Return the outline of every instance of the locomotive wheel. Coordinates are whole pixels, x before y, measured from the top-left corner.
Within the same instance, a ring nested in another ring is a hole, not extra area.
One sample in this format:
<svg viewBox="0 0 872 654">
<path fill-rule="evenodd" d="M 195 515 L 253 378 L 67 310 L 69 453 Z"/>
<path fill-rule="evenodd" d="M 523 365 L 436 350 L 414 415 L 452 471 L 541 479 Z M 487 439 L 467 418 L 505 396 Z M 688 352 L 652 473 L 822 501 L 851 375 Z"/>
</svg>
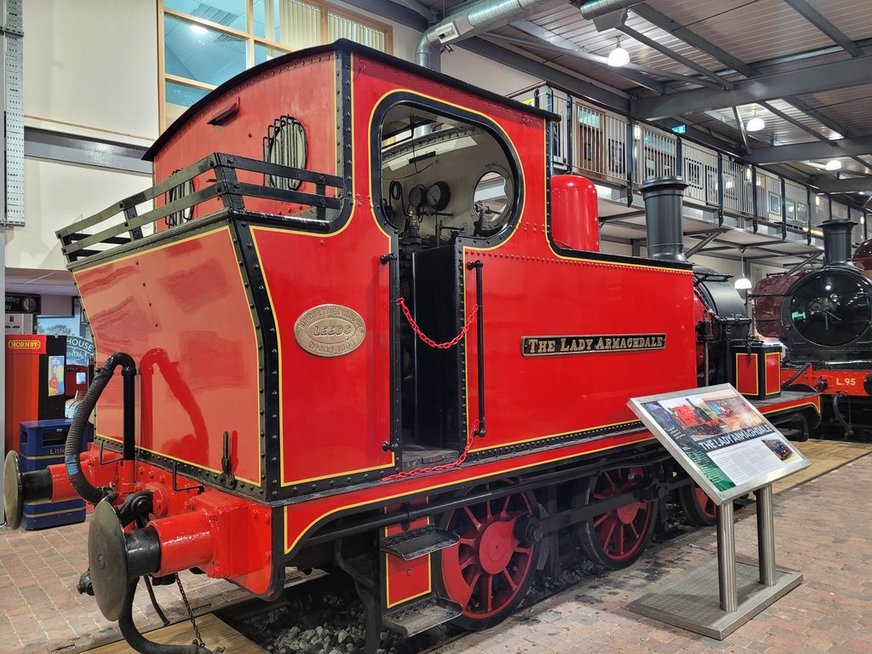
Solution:
<svg viewBox="0 0 872 654">
<path fill-rule="evenodd" d="M 435 575 L 437 587 L 443 596 L 461 605 L 464 613 L 452 622 L 463 629 L 478 630 L 493 626 L 512 613 L 525 595 L 534 576 L 535 564 L 538 554 L 538 543 L 523 537 L 529 518 L 533 516 L 534 499 L 525 493 L 519 493 L 486 501 L 448 513 L 442 520 L 442 527 L 459 535 L 459 543 L 440 552 L 437 561 L 439 572 Z M 474 494 L 497 488 L 496 484 L 486 484 L 472 489 L 467 493 Z"/>
<path fill-rule="evenodd" d="M 681 487 L 678 492 L 679 496 L 679 502 L 685 515 L 690 523 L 696 526 L 710 526 L 716 524 L 717 520 L 717 506 L 714 502 L 695 482 L 691 484 Z"/>
<path fill-rule="evenodd" d="M 634 501 L 619 508 L 597 516 L 579 525 L 578 534 L 581 547 L 588 558 L 604 567 L 617 570 L 630 566 L 641 556 L 651 539 L 654 529 L 657 500 L 647 501 Z M 632 467 L 601 472 L 598 476 L 587 480 L 581 493 L 581 505 L 585 505 L 627 493 L 644 483 L 646 472 L 644 467 Z"/>
</svg>

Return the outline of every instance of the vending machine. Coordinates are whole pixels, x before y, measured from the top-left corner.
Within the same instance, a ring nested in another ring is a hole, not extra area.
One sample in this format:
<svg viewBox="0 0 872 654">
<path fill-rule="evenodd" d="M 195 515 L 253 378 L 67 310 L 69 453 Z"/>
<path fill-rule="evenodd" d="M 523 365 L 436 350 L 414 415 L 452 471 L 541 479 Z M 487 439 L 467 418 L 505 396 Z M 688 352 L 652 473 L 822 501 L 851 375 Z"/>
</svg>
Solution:
<svg viewBox="0 0 872 654">
<path fill-rule="evenodd" d="M 67 338 L 63 336 L 31 335 L 5 335 L 5 451 L 19 451 L 19 426 L 21 422 L 39 420 L 63 419 L 68 396 L 66 371 L 67 349 Z"/>
</svg>

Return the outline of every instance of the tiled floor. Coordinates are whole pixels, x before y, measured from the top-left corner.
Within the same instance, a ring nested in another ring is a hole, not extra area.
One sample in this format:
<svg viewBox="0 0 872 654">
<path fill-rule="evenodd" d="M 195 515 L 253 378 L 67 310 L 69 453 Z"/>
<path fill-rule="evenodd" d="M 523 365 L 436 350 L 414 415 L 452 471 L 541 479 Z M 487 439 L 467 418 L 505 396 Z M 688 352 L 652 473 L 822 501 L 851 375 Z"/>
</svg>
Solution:
<svg viewBox="0 0 872 654">
<path fill-rule="evenodd" d="M 117 627 L 103 618 L 93 597 L 77 594 L 76 585 L 80 573 L 87 568 L 87 538 L 88 522 L 40 531 L 11 531 L 0 527 L 0 654 L 24 653 L 40 654 L 81 651 L 119 638 Z M 216 608 L 251 596 L 228 582 L 210 579 L 204 576 L 183 573 L 183 585 L 196 614 L 208 613 Z M 134 621 L 143 631 L 159 626 L 160 622 L 151 606 L 145 589 L 140 587 L 134 606 Z M 168 617 L 175 623 L 186 615 L 176 586 L 155 588 L 160 603 Z"/>
<path fill-rule="evenodd" d="M 712 652 L 796 654 L 829 652 L 835 654 L 871 654 L 872 650 L 872 523 L 869 517 L 869 498 L 872 494 L 872 455 L 867 455 L 836 470 L 775 497 L 777 564 L 803 572 L 804 583 L 722 641 L 717 641 L 638 616 L 624 608 L 632 601 L 716 557 L 715 528 L 693 533 L 650 551 L 635 567 L 597 579 L 591 579 L 514 616 L 497 628 L 469 636 L 441 649 L 439 654 L 477 654 L 628 653 L 661 652 L 665 654 Z M 753 508 L 737 513 L 737 554 L 756 559 L 756 522 Z"/>
</svg>

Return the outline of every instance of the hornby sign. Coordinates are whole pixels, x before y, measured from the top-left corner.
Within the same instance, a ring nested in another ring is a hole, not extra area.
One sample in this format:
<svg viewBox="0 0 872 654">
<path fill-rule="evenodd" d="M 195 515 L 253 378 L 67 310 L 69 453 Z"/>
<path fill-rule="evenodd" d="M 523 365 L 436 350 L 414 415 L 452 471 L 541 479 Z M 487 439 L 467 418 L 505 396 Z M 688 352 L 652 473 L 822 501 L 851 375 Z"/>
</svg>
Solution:
<svg viewBox="0 0 872 654">
<path fill-rule="evenodd" d="M 655 350 L 661 350 L 665 348 L 666 340 L 666 334 L 621 334 L 617 335 L 586 335 L 522 337 L 522 355 L 527 356 L 546 356 L 580 354 L 587 354 Z"/>
<path fill-rule="evenodd" d="M 6 341 L 6 351 L 11 354 L 40 354 L 45 352 L 45 339 L 38 336 L 23 337 L 21 336 L 7 336 Z"/>
</svg>

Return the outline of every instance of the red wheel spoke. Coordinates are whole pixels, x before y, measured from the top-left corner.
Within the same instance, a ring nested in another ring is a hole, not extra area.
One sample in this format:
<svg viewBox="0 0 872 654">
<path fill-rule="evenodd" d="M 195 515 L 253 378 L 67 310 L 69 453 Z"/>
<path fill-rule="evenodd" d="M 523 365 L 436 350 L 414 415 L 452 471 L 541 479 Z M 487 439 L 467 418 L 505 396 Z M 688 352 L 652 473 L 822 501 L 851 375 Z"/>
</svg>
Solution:
<svg viewBox="0 0 872 654">
<path fill-rule="evenodd" d="M 442 551 L 441 587 L 449 598 L 464 607 L 460 624 L 474 624 L 502 618 L 513 609 L 529 584 L 537 549 L 536 543 L 522 544 L 514 534 L 517 523 L 522 516 L 533 515 L 533 506 L 526 493 L 521 492 L 483 501 L 454 511 L 447 520 L 447 528 L 461 535 L 459 545 Z M 473 495 L 489 490 L 499 491 L 507 487 L 505 483 L 493 483 L 472 488 L 468 492 Z"/>
<path fill-rule="evenodd" d="M 502 572 L 503 577 L 509 585 L 513 592 L 517 587 L 517 585 L 507 570 L 504 569 Z"/>
<path fill-rule="evenodd" d="M 481 586 L 480 591 L 480 599 L 486 611 L 489 612 L 493 610 L 493 576 L 485 573 L 481 578 L 479 585 Z"/>
<path fill-rule="evenodd" d="M 481 527 L 481 523 L 468 506 L 463 509 L 468 519 L 472 524 L 477 531 Z"/>
<path fill-rule="evenodd" d="M 603 472 L 601 476 L 601 479 L 605 480 L 608 485 L 613 489 L 617 489 L 618 487 L 614 482 L 611 477 L 609 472 Z"/>
<path fill-rule="evenodd" d="M 608 544 L 610 541 L 614 532 L 616 525 L 616 521 L 612 520 L 607 524 L 606 529 L 601 535 L 600 540 L 603 550 L 608 550 Z"/>
<path fill-rule="evenodd" d="M 469 584 L 464 586 L 462 590 L 463 595 L 452 598 L 462 606 L 466 607 L 469 603 L 473 593 L 480 578 L 482 573 L 479 569 L 475 574 Z"/>
<path fill-rule="evenodd" d="M 610 517 L 611 513 L 606 513 L 594 519 L 593 524 L 596 528 L 597 527 Z"/>
<path fill-rule="evenodd" d="M 617 553 L 622 555 L 626 551 L 624 546 L 625 538 L 625 528 L 621 527 L 618 531 L 618 538 Z"/>
<path fill-rule="evenodd" d="M 634 538 L 637 539 L 639 538 L 640 534 L 636 527 L 634 523 L 631 522 L 628 526 L 628 527 L 632 532 Z"/>
</svg>

